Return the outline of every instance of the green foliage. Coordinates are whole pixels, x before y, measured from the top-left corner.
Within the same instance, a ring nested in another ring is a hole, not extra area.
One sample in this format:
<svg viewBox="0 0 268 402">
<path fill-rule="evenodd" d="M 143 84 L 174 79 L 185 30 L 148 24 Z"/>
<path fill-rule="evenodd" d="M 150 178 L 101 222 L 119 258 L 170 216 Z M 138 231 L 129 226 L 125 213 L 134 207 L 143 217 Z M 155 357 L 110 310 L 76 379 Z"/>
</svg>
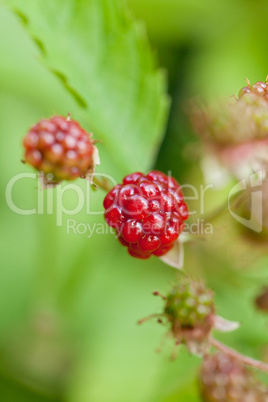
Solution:
<svg viewBox="0 0 268 402">
<path fill-rule="evenodd" d="M 168 102 L 164 91 L 165 87 L 164 78 L 161 72 L 157 71 L 142 25 L 135 23 L 129 14 L 114 0 L 86 0 L 75 1 L 49 0 L 45 2 L 41 0 L 12 0 L 11 3 L 27 27 L 33 39 L 39 48 L 44 62 L 56 75 L 82 108 L 84 108 L 87 115 L 90 127 L 96 137 L 104 142 L 114 163 L 128 172 L 132 170 L 147 170 L 152 164 L 162 137 Z"/>
<path fill-rule="evenodd" d="M 120 3 L 109 0 L 6 0 L 6 4 L 14 6 L 25 27 L 7 9 L 0 7 L 0 188 L 3 194 L 9 181 L 15 174 L 33 171 L 20 162 L 22 155 L 21 140 L 29 126 L 43 117 L 70 112 L 85 127 L 94 131 L 95 137 L 104 141 L 99 146 L 102 163 L 98 171 L 110 174 L 117 180 L 133 169 L 147 170 L 152 164 L 159 151 L 157 166 L 166 172 L 170 169 L 181 182 L 199 186 L 202 180 L 197 159 L 201 149 L 192 148 L 190 131 L 183 117 L 187 96 L 194 91 L 215 97 L 218 92 L 228 96 L 240 88 L 246 75 L 252 80 L 265 79 L 268 62 L 266 49 L 267 27 L 263 18 L 267 4 L 262 0 L 258 3 L 222 0 L 217 3 L 179 0 L 128 0 L 137 16 L 144 18 L 162 66 L 168 68 L 169 84 L 173 105 L 164 142 L 160 148 L 167 111 L 167 98 L 163 76 L 157 69 L 141 23 L 137 24 Z M 180 348 L 176 362 L 169 361 L 173 345 L 166 341 L 162 355 L 154 353 L 167 329 L 154 322 L 138 327 L 135 322 L 148 314 L 160 312 L 164 303 L 150 295 L 156 289 L 166 294 L 174 280 L 174 271 L 155 259 L 140 261 L 130 258 L 111 233 L 95 231 L 91 237 L 74 231 L 67 232 L 67 216 L 63 216 L 63 226 L 56 227 L 56 191 L 39 191 L 35 180 L 25 180 L 16 184 L 13 193 L 14 201 L 22 208 L 37 208 L 40 194 L 53 197 L 54 212 L 27 216 L 18 215 L 9 209 L 4 196 L 0 200 L 1 231 L 0 236 L 1 271 L 0 276 L 0 400 L 6 402 L 54 401 L 81 402 L 156 402 L 199 401 L 196 379 L 200 360 Z M 185 270 L 196 279 L 205 278 L 206 285 L 214 290 L 217 313 L 228 319 L 241 322 L 241 328 L 233 333 L 221 335 L 223 341 L 253 357 L 260 358 L 267 342 L 267 317 L 255 309 L 253 300 L 267 278 L 267 259 L 256 243 L 237 242 L 241 233 L 225 217 L 214 226 L 214 235 L 208 241 L 191 243 L 186 247 Z M 84 209 L 73 217 L 77 224 L 101 225 L 105 228 L 102 213 L 103 191 L 90 193 L 90 209 L 100 215 L 91 215 Z M 226 191 L 211 191 L 206 194 L 205 210 L 208 214 L 226 199 Z M 67 209 L 76 204 L 76 195 L 66 191 L 63 202 Z M 78 184 L 85 195 L 88 189 L 81 179 Z M 244 272 L 238 266 L 242 260 Z"/>
</svg>

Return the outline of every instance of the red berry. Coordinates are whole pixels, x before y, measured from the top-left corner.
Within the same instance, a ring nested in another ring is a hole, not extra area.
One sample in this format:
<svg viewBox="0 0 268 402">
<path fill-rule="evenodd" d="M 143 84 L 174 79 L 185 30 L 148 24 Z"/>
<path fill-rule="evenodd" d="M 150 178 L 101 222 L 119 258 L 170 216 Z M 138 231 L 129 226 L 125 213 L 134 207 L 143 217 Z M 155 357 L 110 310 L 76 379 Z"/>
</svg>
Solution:
<svg viewBox="0 0 268 402">
<path fill-rule="evenodd" d="M 33 126 L 23 140 L 23 144 L 25 151 L 25 161 L 41 172 L 45 173 L 45 182 L 57 183 L 62 180 L 73 180 L 79 177 L 85 177 L 88 172 L 94 167 L 94 153 L 95 147 L 88 133 L 76 122 L 61 116 L 55 116 L 49 119 L 43 119 Z"/>
<path fill-rule="evenodd" d="M 142 229 L 142 223 L 136 220 L 129 220 L 123 224 L 122 229 L 122 236 L 126 242 L 132 243 L 136 243 L 140 239 L 143 234 Z"/>
<path fill-rule="evenodd" d="M 105 216 L 106 222 L 116 230 L 120 243 L 127 247 L 130 255 L 137 258 L 146 259 L 152 255 L 161 256 L 167 253 L 173 246 L 184 226 L 183 222 L 188 218 L 188 210 L 186 205 L 179 185 L 175 179 L 167 176 L 163 173 L 158 171 L 153 171 L 146 175 L 136 172 L 127 176 L 123 179 L 123 184 L 115 186 L 106 196 L 104 200 Z"/>
<path fill-rule="evenodd" d="M 146 235 L 142 237 L 138 244 L 141 250 L 150 252 L 154 251 L 161 246 L 161 242 L 158 236 L 150 235 Z"/>
<path fill-rule="evenodd" d="M 165 231 L 161 236 L 160 238 L 162 246 L 163 245 L 169 245 L 175 242 L 177 239 L 179 235 L 179 231 L 178 230 L 175 226 L 171 225 L 173 226 L 168 226 Z"/>
<path fill-rule="evenodd" d="M 163 173 L 155 170 L 156 171 L 150 171 L 152 172 L 148 173 L 147 178 L 152 181 L 161 182 L 168 184 L 168 180 L 167 176 Z"/>
<path fill-rule="evenodd" d="M 126 204 L 125 207 L 124 212 L 130 216 L 140 220 L 144 218 L 150 214 L 148 200 L 141 196 L 137 195 L 133 195 L 132 197 L 128 199 Z"/>
<path fill-rule="evenodd" d="M 153 255 L 158 256 L 156 257 L 160 257 L 162 256 L 172 249 L 173 245 L 172 243 L 171 245 L 167 246 L 162 246 L 155 251 L 154 250 Z"/>
<path fill-rule="evenodd" d="M 165 228 L 165 219 L 163 215 L 157 213 L 149 215 L 147 218 L 146 217 L 143 221 L 143 225 L 142 225 L 144 233 L 153 234 L 153 235 L 157 235 L 163 232 Z"/>
<path fill-rule="evenodd" d="M 117 196 L 118 196 L 119 190 L 121 186 L 115 186 L 112 190 L 108 192 L 108 193 L 104 199 L 103 205 L 106 210 L 111 207 L 114 203 Z"/>
<path fill-rule="evenodd" d="M 146 259 L 150 258 L 151 254 L 149 253 L 143 253 L 137 252 L 133 250 L 131 249 L 133 248 L 128 248 L 128 251 L 130 255 L 136 258 L 142 259 Z"/>
<path fill-rule="evenodd" d="M 136 173 L 133 173 L 127 176 L 123 179 L 123 183 L 124 185 L 127 184 L 136 184 L 141 177 L 143 177 L 143 174 L 139 172 L 134 172 Z"/>
<path fill-rule="evenodd" d="M 176 200 L 174 196 L 168 191 L 165 191 L 161 192 L 161 208 L 163 212 L 170 212 L 175 209 L 176 204 Z"/>
<path fill-rule="evenodd" d="M 116 206 L 114 206 L 110 208 L 105 212 L 105 218 L 109 226 L 114 227 L 112 228 L 120 229 L 125 217 L 120 208 Z"/>
<path fill-rule="evenodd" d="M 124 240 L 120 235 L 118 238 L 118 239 L 120 243 L 124 246 L 128 247 L 129 245 L 129 243 Z"/>
<path fill-rule="evenodd" d="M 143 195 L 148 198 L 152 198 L 159 197 L 160 195 L 160 191 L 157 185 L 156 184 L 149 181 L 142 181 L 139 186 Z"/>
</svg>

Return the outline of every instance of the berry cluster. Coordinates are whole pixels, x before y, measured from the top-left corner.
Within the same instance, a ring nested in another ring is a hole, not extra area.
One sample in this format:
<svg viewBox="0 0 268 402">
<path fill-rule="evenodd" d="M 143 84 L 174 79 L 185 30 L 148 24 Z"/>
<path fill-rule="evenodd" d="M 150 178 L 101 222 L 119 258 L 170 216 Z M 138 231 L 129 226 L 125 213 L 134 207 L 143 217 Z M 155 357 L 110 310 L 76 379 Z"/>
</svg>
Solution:
<svg viewBox="0 0 268 402">
<path fill-rule="evenodd" d="M 268 398 L 267 389 L 263 388 L 255 379 L 250 371 L 242 364 L 237 360 L 221 352 L 213 355 L 208 355 L 204 361 L 201 369 L 200 378 L 200 384 L 202 399 L 207 402 L 267 402 Z"/>
<path fill-rule="evenodd" d="M 120 242 L 127 247 L 130 255 L 137 258 L 145 259 L 149 258 L 152 254 L 159 257 L 167 253 L 173 246 L 184 227 L 184 222 L 188 217 L 188 210 L 180 187 L 178 183 L 173 177 L 169 177 L 158 171 L 152 171 L 146 175 L 136 172 L 125 177 L 122 184 L 115 186 L 106 196 L 104 200 L 105 216 L 107 224 L 116 230 Z"/>
<path fill-rule="evenodd" d="M 176 345 L 185 344 L 189 351 L 194 354 L 202 355 L 206 352 L 209 336 L 213 328 L 215 315 L 215 309 L 213 297 L 213 293 L 201 282 L 192 280 L 186 276 L 178 282 L 173 288 L 167 297 L 164 311 L 164 315 L 167 319 L 171 327 L 171 333 L 175 340 Z"/>
<path fill-rule="evenodd" d="M 252 85 L 248 82 L 248 85 L 245 87 L 241 88 L 238 94 L 239 99 L 245 95 L 246 94 L 253 94 L 259 96 L 268 101 L 268 89 L 267 82 L 266 82 L 259 81 Z"/>
<path fill-rule="evenodd" d="M 93 166 L 93 161 L 94 147 L 93 142 L 87 132 L 81 128 L 78 122 L 67 119 L 61 116 L 55 116 L 49 119 L 43 119 L 32 127 L 24 139 L 23 143 L 25 150 L 25 161 L 31 165 L 39 171 L 44 173 L 46 178 L 46 182 L 56 183 L 62 180 L 73 180 L 79 177 L 84 177 Z"/>
</svg>

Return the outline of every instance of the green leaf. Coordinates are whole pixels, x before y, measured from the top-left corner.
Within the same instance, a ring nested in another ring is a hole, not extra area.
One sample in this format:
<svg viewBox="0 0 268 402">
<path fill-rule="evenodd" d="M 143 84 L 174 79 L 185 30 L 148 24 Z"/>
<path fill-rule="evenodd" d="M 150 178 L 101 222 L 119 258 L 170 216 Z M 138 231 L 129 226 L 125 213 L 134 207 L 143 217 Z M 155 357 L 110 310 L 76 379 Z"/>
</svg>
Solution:
<svg viewBox="0 0 268 402">
<path fill-rule="evenodd" d="M 73 96 L 86 113 L 90 128 L 94 132 L 95 138 L 102 140 L 115 164 L 125 171 L 138 170 L 146 170 L 152 165 L 160 144 L 168 107 L 168 100 L 165 94 L 165 80 L 162 73 L 156 69 L 153 57 L 142 25 L 136 23 L 120 3 L 115 0 L 26 0 L 11 0 L 10 2 L 30 33 L 32 38 L 39 48 L 43 60 L 48 68 L 57 75 L 65 87 Z"/>
</svg>

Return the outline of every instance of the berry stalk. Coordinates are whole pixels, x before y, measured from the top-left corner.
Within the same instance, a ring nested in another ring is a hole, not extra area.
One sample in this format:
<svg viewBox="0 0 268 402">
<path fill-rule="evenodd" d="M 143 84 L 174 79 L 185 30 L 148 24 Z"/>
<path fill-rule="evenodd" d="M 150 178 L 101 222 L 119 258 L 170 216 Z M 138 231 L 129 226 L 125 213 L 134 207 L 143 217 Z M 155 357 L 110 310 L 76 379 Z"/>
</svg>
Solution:
<svg viewBox="0 0 268 402">
<path fill-rule="evenodd" d="M 227 355 L 232 357 L 240 361 L 246 365 L 257 368 L 258 369 L 262 371 L 264 371 L 268 373 L 268 364 L 249 357 L 241 354 L 235 350 L 223 344 L 214 338 L 210 338 L 210 344 Z"/>
</svg>

